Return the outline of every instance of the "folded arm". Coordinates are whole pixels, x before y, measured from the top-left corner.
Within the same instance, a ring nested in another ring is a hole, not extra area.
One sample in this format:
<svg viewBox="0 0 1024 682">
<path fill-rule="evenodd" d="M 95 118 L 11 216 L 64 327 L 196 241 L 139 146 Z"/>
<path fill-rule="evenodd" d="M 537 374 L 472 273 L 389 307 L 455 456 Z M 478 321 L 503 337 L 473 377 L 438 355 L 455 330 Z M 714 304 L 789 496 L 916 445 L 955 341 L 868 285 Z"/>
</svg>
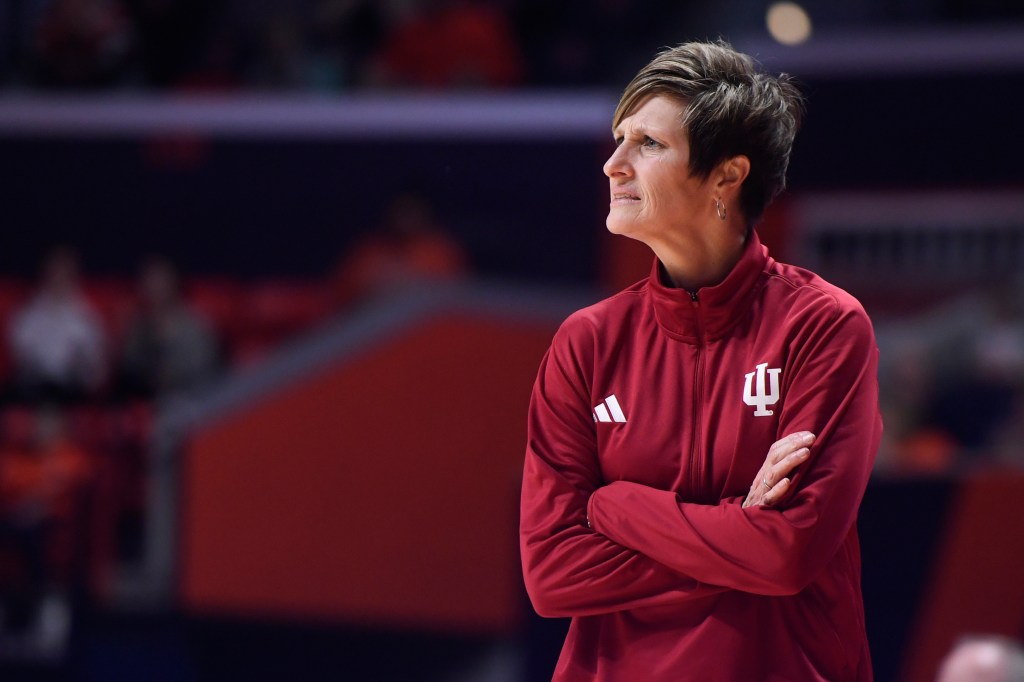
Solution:
<svg viewBox="0 0 1024 682">
<path fill-rule="evenodd" d="M 588 513 L 594 529 L 614 541 L 694 579 L 748 592 L 771 595 L 795 594 L 813 580 L 833 557 L 852 529 L 881 435 L 876 376 L 877 352 L 869 322 L 863 314 L 847 313 L 822 332 L 794 364 L 779 423 L 778 434 L 809 430 L 817 435 L 802 473 L 792 480 L 792 497 L 781 509 L 743 508 L 742 498 L 727 499 L 714 506 L 683 502 L 676 494 L 629 482 L 616 482 L 596 490 L 589 500 Z"/>
<path fill-rule="evenodd" d="M 626 548 L 588 527 L 587 501 L 603 483 L 598 464 L 595 432 L 581 370 L 588 349 L 579 345 L 574 349 L 565 337 L 557 339 L 542 362 L 531 401 L 528 425 L 529 432 L 521 500 L 520 545 L 526 587 L 537 613 L 546 616 L 580 616 L 680 602 L 721 592 L 723 588 L 705 585 L 634 550 Z"/>
</svg>

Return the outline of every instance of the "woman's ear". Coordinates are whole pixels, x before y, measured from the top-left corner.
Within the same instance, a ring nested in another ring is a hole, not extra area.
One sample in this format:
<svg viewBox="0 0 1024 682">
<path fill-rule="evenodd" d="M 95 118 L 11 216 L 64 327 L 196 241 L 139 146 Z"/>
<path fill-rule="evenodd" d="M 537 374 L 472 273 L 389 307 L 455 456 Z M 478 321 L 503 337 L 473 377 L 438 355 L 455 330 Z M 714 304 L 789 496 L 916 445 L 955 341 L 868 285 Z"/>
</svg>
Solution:
<svg viewBox="0 0 1024 682">
<path fill-rule="evenodd" d="M 730 196 L 737 195 L 742 184 L 749 174 L 750 168 L 750 161 L 746 155 L 737 155 L 722 161 L 717 168 L 715 174 L 715 186 L 721 196 Z"/>
</svg>

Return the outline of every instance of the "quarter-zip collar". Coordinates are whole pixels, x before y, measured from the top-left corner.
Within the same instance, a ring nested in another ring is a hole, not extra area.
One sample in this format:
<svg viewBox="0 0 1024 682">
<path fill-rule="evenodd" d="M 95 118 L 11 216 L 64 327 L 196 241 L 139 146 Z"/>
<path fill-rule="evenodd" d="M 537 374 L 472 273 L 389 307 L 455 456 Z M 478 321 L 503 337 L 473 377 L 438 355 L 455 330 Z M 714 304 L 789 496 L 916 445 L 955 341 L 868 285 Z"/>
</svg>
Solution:
<svg viewBox="0 0 1024 682">
<path fill-rule="evenodd" d="M 739 260 L 723 281 L 715 286 L 702 288 L 694 292 L 666 286 L 660 281 L 660 261 L 655 257 L 649 280 L 648 295 L 661 329 L 672 338 L 693 344 L 714 340 L 723 336 L 737 323 L 749 308 L 756 292 L 763 282 L 762 274 L 769 268 L 772 260 L 755 231 L 752 230 Z"/>
</svg>

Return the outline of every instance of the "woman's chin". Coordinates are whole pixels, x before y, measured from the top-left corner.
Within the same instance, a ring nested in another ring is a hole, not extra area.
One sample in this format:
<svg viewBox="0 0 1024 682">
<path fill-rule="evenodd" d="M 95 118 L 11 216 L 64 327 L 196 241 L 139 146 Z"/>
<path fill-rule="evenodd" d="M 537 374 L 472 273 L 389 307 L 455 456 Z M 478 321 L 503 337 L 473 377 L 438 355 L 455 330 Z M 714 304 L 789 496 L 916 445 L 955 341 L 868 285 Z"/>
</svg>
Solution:
<svg viewBox="0 0 1024 682">
<path fill-rule="evenodd" d="M 606 227 L 610 233 L 618 235 L 629 236 L 633 229 L 632 221 L 623 220 L 615 216 L 609 215 L 606 221 Z"/>
<path fill-rule="evenodd" d="M 640 232 L 637 224 L 635 220 L 625 220 L 615 216 L 609 215 L 606 221 L 606 226 L 609 232 L 613 234 L 628 237 L 635 239 L 640 239 Z"/>
</svg>

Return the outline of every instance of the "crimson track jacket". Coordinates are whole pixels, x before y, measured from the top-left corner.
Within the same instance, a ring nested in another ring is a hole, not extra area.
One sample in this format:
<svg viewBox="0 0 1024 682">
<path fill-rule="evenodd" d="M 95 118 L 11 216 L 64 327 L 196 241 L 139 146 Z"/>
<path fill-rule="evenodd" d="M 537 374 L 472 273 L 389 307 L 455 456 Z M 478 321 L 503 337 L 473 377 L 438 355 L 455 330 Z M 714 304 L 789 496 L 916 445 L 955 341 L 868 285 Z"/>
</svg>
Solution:
<svg viewBox="0 0 1024 682">
<path fill-rule="evenodd" d="M 521 505 L 520 541 L 526 587 L 538 614 L 573 618 L 553 679 L 569 681 L 864 681 L 872 678 L 864 621 L 856 517 L 881 437 L 877 382 L 877 349 L 871 324 L 856 299 L 806 270 L 775 262 L 753 232 L 740 260 L 721 284 L 691 293 L 662 285 L 657 260 L 649 278 L 566 319 L 541 364 L 531 400 Z M 810 457 L 793 476 L 794 492 L 778 509 L 741 506 L 772 444 L 787 434 L 807 430 L 817 435 Z"/>
</svg>

